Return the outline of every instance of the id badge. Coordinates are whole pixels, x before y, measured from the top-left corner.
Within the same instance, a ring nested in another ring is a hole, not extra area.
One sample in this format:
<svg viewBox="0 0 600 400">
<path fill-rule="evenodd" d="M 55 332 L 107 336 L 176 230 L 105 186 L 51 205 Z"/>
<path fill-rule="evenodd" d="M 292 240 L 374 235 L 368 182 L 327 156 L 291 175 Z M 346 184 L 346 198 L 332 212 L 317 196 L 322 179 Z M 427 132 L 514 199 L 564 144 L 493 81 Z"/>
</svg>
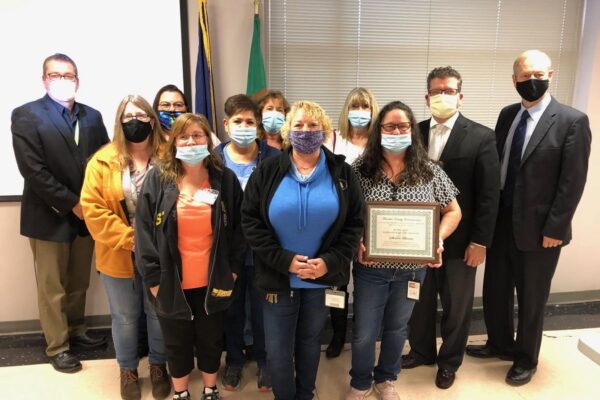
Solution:
<svg viewBox="0 0 600 400">
<path fill-rule="evenodd" d="M 345 309 L 345 297 L 346 293 L 343 291 L 334 290 L 330 289 L 325 289 L 325 306 L 332 307 L 340 309 Z"/>
<path fill-rule="evenodd" d="M 409 280 L 408 282 L 407 299 L 409 299 L 417 301 L 419 300 L 420 292 L 420 285 L 421 285 L 419 281 Z"/>
<path fill-rule="evenodd" d="M 194 201 L 201 202 L 211 205 L 213 205 L 215 202 L 219 194 L 220 193 L 216 190 L 212 189 L 208 188 L 210 189 L 201 189 L 196 192 L 193 197 Z"/>
</svg>

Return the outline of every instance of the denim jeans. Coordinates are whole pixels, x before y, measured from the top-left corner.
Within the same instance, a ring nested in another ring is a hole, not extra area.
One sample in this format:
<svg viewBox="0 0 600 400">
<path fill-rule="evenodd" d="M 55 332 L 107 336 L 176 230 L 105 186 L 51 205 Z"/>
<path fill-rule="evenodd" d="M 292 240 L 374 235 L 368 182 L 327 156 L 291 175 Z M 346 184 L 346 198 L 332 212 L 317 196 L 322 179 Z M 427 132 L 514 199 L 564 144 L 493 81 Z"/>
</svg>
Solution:
<svg viewBox="0 0 600 400">
<path fill-rule="evenodd" d="M 146 293 L 143 289 L 141 277 L 136 270 L 134 279 L 130 278 L 115 278 L 101 273 L 102 280 L 109 302 L 112 324 L 112 335 L 118 364 L 122 368 L 135 370 L 138 366 L 138 322 L 141 314 L 141 305 L 143 301 L 147 324 L 149 351 L 149 363 L 154 364 L 162 364 L 166 363 L 164 343 L 158 320 L 147 298 Z"/>
<path fill-rule="evenodd" d="M 234 299 L 227 312 L 227 318 L 225 326 L 226 350 L 226 366 L 244 367 L 246 359 L 243 352 L 245 346 L 244 335 L 244 330 L 246 319 L 246 306 L 247 292 L 250 300 L 250 316 L 253 340 L 253 346 L 254 354 L 258 367 L 262 369 L 266 367 L 266 359 L 264 329 L 262 303 L 264 295 L 253 285 L 255 272 L 253 265 L 248 265 L 243 268 L 237 280 L 234 292 Z"/>
<path fill-rule="evenodd" d="M 352 350 L 351 379 L 351 386 L 360 390 L 365 390 L 371 387 L 373 380 L 377 383 L 396 380 L 401 368 L 401 357 L 404 344 L 407 337 L 407 325 L 416 301 L 407 299 L 407 291 L 408 281 L 412 279 L 422 282 L 427 268 L 412 270 L 377 268 L 368 267 L 355 263 L 353 268 L 354 286 L 354 317 Z M 381 328 L 383 332 L 379 359 L 374 369 L 376 341 Z"/>
<path fill-rule="evenodd" d="M 326 320 L 328 310 L 324 303 L 325 299 L 325 289 L 294 289 L 291 293 L 279 294 L 276 302 L 271 303 L 263 299 L 263 310 L 267 359 L 267 366 L 271 376 L 273 392 L 276 400 L 312 400 L 320 356 L 320 336 Z"/>
</svg>

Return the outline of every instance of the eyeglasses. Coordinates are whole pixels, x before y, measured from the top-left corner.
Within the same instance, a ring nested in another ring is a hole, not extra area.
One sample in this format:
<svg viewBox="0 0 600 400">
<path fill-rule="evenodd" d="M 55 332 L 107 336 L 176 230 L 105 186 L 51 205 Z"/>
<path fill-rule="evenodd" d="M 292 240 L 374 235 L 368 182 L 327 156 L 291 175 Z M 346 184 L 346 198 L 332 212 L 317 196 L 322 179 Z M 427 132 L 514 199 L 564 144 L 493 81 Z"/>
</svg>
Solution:
<svg viewBox="0 0 600 400">
<path fill-rule="evenodd" d="M 191 137 L 194 143 L 197 143 L 206 139 L 208 135 L 202 134 L 195 134 L 189 135 L 181 134 L 176 137 L 176 141 L 179 143 L 184 143 L 188 142 Z"/>
<path fill-rule="evenodd" d="M 72 74 L 68 73 L 67 74 L 53 73 L 48 73 L 47 76 L 48 80 L 52 81 L 56 81 L 62 79 L 73 82 L 77 80 L 77 75 Z"/>
<path fill-rule="evenodd" d="M 159 102 L 158 107 L 162 109 L 166 109 L 167 110 L 173 108 L 174 110 L 181 111 L 185 109 L 186 108 L 185 103 L 181 102 L 172 102 L 174 103 L 166 102 Z"/>
<path fill-rule="evenodd" d="M 434 89 L 428 90 L 428 94 L 431 96 L 435 96 L 440 94 L 444 94 L 448 95 L 453 96 L 461 92 L 457 89 L 452 88 L 448 88 L 446 89 Z"/>
<path fill-rule="evenodd" d="M 134 119 L 138 120 L 142 122 L 149 122 L 152 118 L 146 114 L 134 114 L 136 115 L 128 114 L 124 114 L 121 119 L 122 123 L 127 123 L 133 120 Z"/>
<path fill-rule="evenodd" d="M 400 132 L 405 133 L 409 132 L 411 129 L 411 123 L 406 122 L 404 123 L 395 124 L 393 123 L 389 123 L 380 125 L 383 131 L 387 133 L 393 133 L 397 128 Z"/>
</svg>

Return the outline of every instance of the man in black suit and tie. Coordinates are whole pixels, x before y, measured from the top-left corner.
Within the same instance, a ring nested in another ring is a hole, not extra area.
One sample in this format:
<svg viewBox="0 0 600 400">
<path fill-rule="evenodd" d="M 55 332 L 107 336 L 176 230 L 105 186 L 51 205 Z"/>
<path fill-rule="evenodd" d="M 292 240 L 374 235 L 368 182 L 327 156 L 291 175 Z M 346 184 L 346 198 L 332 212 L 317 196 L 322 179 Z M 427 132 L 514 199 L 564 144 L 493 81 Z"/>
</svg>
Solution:
<svg viewBox="0 0 600 400">
<path fill-rule="evenodd" d="M 487 344 L 467 346 L 467 354 L 484 358 L 495 357 L 514 360 L 505 378 L 508 384 L 521 385 L 529 382 L 536 370 L 542 338 L 544 310 L 562 246 L 567 245 L 571 239 L 571 222 L 585 185 L 591 145 L 591 135 L 588 117 L 583 113 L 556 101 L 547 91 L 553 76 L 550 57 L 538 50 L 530 50 L 519 55 L 513 66 L 513 82 L 523 101 L 504 108 L 500 113 L 496 127 L 496 139 L 501 162 L 501 175 L 502 193 L 495 233 L 485 271 L 483 292 L 484 314 L 488 337 Z M 515 287 L 518 299 L 518 323 L 516 339 L 514 338 L 513 301 Z"/>
<path fill-rule="evenodd" d="M 46 353 L 55 369 L 62 372 L 76 372 L 82 368 L 79 359 L 69 351 L 71 345 L 90 348 L 104 344 L 106 338 L 94 338 L 87 335 L 84 317 L 86 293 L 89 284 L 93 243 L 84 223 L 79 199 L 87 159 L 109 139 L 99 111 L 75 101 L 74 97 L 79 85 L 76 65 L 71 58 L 63 54 L 55 54 L 44 60 L 42 80 L 47 93 L 44 97 L 15 109 L 12 114 L 12 125 L 13 145 L 18 166 L 24 180 L 24 189 L 22 197 L 20 230 L 22 235 L 29 237 L 34 259 L 40 320 L 47 344 Z"/>
<path fill-rule="evenodd" d="M 443 264 L 440 269 L 428 269 L 421 291 L 420 300 L 415 306 L 409 325 L 410 353 L 403 357 L 402 368 L 413 368 L 420 365 L 438 363 L 438 369 L 435 382 L 439 388 L 446 389 L 453 384 L 456 372 L 462 362 L 469 331 L 475 284 L 476 268 L 485 260 L 486 248 L 491 245 L 499 198 L 499 164 L 493 130 L 466 118 L 458 111 L 463 97 L 461 91 L 462 79 L 458 71 L 449 66 L 436 68 L 430 72 L 427 79 L 428 93 L 425 97 L 433 118 L 420 122 L 419 127 L 430 158 L 441 162 L 444 170 L 460 191 L 457 199 L 462 211 L 462 218 L 456 230 L 444 243 Z M 443 314 L 441 322 L 442 345 L 438 354 L 436 346 L 436 322 L 438 293 L 443 307 Z"/>
</svg>

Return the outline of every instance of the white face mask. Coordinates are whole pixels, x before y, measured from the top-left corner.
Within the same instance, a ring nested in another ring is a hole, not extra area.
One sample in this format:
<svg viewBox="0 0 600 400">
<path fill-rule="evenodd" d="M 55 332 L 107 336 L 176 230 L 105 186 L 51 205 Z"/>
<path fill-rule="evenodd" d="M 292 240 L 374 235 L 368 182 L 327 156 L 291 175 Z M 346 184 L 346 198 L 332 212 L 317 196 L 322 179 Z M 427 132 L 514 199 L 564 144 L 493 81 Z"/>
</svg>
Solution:
<svg viewBox="0 0 600 400">
<path fill-rule="evenodd" d="M 56 100 L 64 102 L 68 102 L 74 99 L 76 91 L 76 82 L 63 79 L 59 79 L 48 82 L 48 88 L 47 90 L 50 97 Z"/>
</svg>

